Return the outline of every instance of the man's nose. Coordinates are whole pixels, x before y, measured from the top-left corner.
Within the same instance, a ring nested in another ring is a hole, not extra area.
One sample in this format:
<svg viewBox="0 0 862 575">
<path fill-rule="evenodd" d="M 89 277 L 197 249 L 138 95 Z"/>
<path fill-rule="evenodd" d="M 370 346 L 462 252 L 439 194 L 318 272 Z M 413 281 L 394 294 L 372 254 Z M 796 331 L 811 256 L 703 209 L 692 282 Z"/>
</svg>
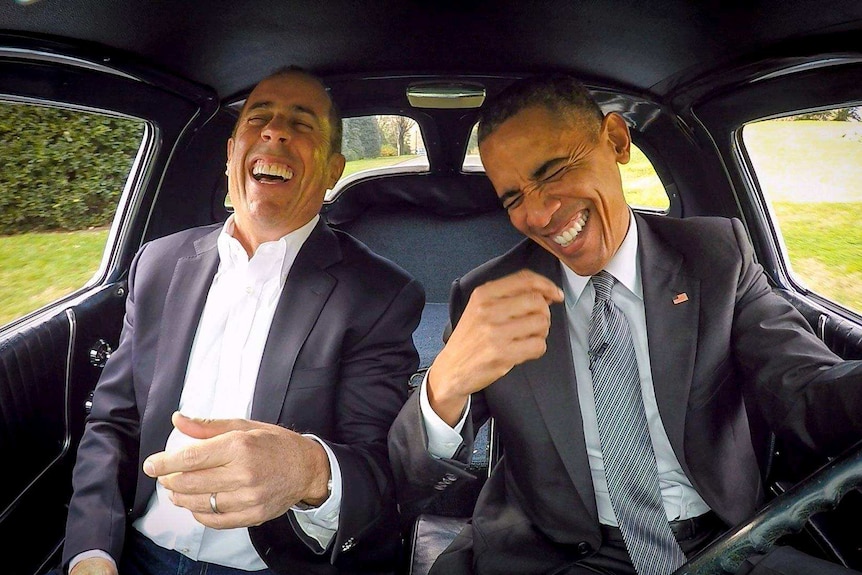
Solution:
<svg viewBox="0 0 862 575">
<path fill-rule="evenodd" d="M 554 197 L 539 190 L 531 194 L 526 194 L 523 201 L 526 212 L 527 223 L 531 228 L 538 229 L 545 228 L 551 221 L 555 212 L 560 208 L 560 201 Z"/>
<path fill-rule="evenodd" d="M 264 140 L 271 141 L 275 140 L 285 144 L 290 138 L 290 127 L 288 122 L 275 116 L 269 121 L 261 132 L 261 136 Z"/>
</svg>

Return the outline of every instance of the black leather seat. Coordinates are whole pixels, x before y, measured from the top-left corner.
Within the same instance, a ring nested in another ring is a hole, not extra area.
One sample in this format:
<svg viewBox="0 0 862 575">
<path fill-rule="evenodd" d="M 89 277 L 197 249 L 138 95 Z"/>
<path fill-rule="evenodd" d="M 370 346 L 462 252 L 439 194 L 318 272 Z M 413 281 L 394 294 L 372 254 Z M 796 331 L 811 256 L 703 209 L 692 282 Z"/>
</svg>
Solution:
<svg viewBox="0 0 862 575">
<path fill-rule="evenodd" d="M 408 569 L 409 575 L 427 575 L 434 562 L 440 554 L 455 538 L 469 519 L 462 517 L 449 517 L 437 515 L 423 515 L 419 516 L 415 524 L 410 543 L 411 554 Z"/>
</svg>

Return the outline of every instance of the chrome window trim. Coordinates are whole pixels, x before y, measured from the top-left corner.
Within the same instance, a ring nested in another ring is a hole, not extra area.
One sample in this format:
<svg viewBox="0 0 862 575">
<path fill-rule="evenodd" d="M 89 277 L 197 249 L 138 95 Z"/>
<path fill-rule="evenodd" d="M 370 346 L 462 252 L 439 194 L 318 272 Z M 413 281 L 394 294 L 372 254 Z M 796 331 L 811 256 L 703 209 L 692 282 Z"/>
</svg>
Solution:
<svg viewBox="0 0 862 575">
<path fill-rule="evenodd" d="M 0 58 L 4 57 L 24 60 L 66 65 L 102 73 L 105 73 L 140 82 L 140 78 L 128 74 L 110 66 L 72 56 L 41 51 L 32 49 L 8 47 L 0 47 Z M 110 62 L 110 57 L 103 57 L 103 62 Z"/>
</svg>

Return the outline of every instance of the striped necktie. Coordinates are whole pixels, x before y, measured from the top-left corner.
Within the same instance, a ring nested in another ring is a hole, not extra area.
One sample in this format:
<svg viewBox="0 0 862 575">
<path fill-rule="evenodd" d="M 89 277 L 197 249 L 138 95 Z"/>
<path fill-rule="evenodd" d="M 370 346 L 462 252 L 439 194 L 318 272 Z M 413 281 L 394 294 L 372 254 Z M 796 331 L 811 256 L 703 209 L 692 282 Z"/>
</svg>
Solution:
<svg viewBox="0 0 862 575">
<path fill-rule="evenodd" d="M 624 542 L 636 571 L 641 575 L 667 575 L 684 563 L 686 559 L 670 528 L 660 494 L 657 465 L 647 425 L 633 341 L 628 322 L 621 310 L 611 300 L 611 293 L 616 280 L 610 273 L 603 271 L 591 278 L 596 294 L 591 320 L 588 343 L 600 440 L 611 504 L 617 517 Z"/>
</svg>

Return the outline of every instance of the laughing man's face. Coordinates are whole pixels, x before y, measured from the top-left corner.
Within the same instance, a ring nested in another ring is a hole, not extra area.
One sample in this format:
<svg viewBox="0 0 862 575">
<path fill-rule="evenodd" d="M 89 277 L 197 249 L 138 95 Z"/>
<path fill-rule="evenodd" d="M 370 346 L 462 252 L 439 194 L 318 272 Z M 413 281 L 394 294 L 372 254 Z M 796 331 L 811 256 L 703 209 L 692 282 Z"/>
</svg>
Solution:
<svg viewBox="0 0 862 575">
<path fill-rule="evenodd" d="M 326 190 L 332 187 L 340 176 L 344 166 L 343 155 L 331 152 L 330 142 L 333 128 L 329 122 L 330 100 L 323 87 L 316 80 L 301 73 L 285 73 L 264 80 L 255 87 L 243 107 L 234 136 L 229 139 L 227 148 L 229 195 L 235 211 L 235 223 L 241 234 L 276 239 L 304 225 L 320 210 Z"/>
<path fill-rule="evenodd" d="M 630 136 L 624 119 L 616 114 L 608 114 L 599 126 L 586 124 L 586 120 L 567 118 L 542 106 L 523 109 L 501 124 L 480 144 L 480 153 L 484 167 L 514 226 L 554 255 L 577 274 L 588 277 L 604 269 L 621 244 L 628 230 L 630 212 L 624 198 L 618 164 L 629 162 Z"/>
</svg>

